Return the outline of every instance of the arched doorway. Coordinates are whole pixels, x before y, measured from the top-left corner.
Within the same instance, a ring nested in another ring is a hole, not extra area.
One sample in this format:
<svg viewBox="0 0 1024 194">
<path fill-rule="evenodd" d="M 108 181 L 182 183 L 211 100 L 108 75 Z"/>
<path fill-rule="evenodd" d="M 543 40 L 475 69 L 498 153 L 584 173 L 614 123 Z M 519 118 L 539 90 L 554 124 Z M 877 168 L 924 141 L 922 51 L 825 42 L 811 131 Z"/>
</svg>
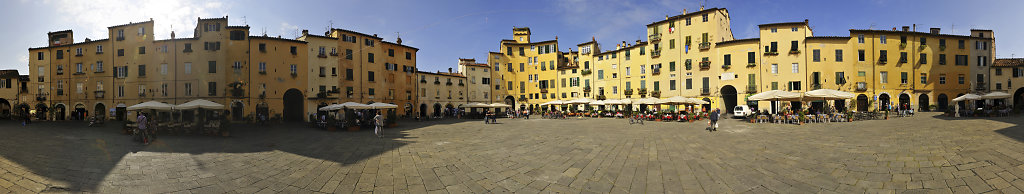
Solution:
<svg viewBox="0 0 1024 194">
<path fill-rule="evenodd" d="M 286 91 L 283 96 L 282 100 L 283 104 L 282 114 L 284 121 L 304 121 L 303 116 L 304 101 L 302 91 L 293 88 Z"/>
<path fill-rule="evenodd" d="M 48 108 L 45 104 L 41 103 L 40 103 L 36 105 L 36 110 L 35 115 L 38 121 L 39 120 L 47 120 L 46 114 L 47 115 Z"/>
<path fill-rule="evenodd" d="M 269 114 L 269 109 L 268 104 L 264 102 L 259 102 L 261 103 L 256 104 L 256 108 L 255 112 L 258 116 L 263 117 L 263 118 L 268 120 L 270 119 Z"/>
<path fill-rule="evenodd" d="M 80 104 L 76 104 L 73 111 L 72 112 L 72 120 L 84 120 L 88 113 L 84 104 L 78 103 Z"/>
<path fill-rule="evenodd" d="M 898 105 L 898 109 L 903 109 L 904 107 L 909 108 L 910 108 L 910 95 L 906 93 L 901 93 L 899 96 L 898 100 L 899 104 Z"/>
<path fill-rule="evenodd" d="M 504 99 L 504 103 L 508 105 L 510 106 L 508 107 L 516 107 L 515 101 L 514 97 L 510 96 L 506 96 Z"/>
<path fill-rule="evenodd" d="M 722 87 L 720 91 L 722 96 L 722 98 L 724 101 L 725 108 L 725 112 L 732 115 L 734 107 L 737 106 L 737 91 L 734 87 L 730 85 L 725 85 L 727 86 Z"/>
<path fill-rule="evenodd" d="M 938 110 L 942 111 L 946 111 L 948 108 L 948 96 L 945 94 L 939 94 L 937 97 L 937 102 Z"/>
<path fill-rule="evenodd" d="M 879 100 L 879 104 L 880 110 L 885 111 L 889 110 L 890 101 L 890 97 L 888 94 L 884 93 L 882 94 L 880 94 L 878 98 Z"/>
<path fill-rule="evenodd" d="M 455 107 L 451 104 L 450 103 L 445 105 L 444 113 L 450 114 L 454 114 L 453 111 L 454 113 Z M 444 115 L 447 116 L 454 116 L 452 115 Z"/>
<path fill-rule="evenodd" d="M 116 115 L 116 119 L 119 121 L 123 121 L 126 119 L 127 115 L 126 105 L 122 103 L 118 104 L 117 103 L 115 110 Z"/>
<path fill-rule="evenodd" d="M 240 121 L 244 119 L 244 105 L 239 101 L 237 101 L 232 103 L 231 108 L 231 113 L 232 119 L 236 121 Z"/>
<path fill-rule="evenodd" d="M 705 97 L 705 98 L 701 99 L 707 103 L 703 105 L 702 106 L 703 111 L 708 112 L 712 111 L 711 106 L 711 100 L 709 98 Z"/>
<path fill-rule="evenodd" d="M 833 100 L 833 108 L 837 111 L 841 112 L 845 112 L 847 107 L 846 106 L 846 100 Z"/>
<path fill-rule="evenodd" d="M 438 103 L 435 103 L 433 107 L 433 113 L 432 115 L 436 117 L 441 116 L 442 112 L 442 105 Z"/>
<path fill-rule="evenodd" d="M 5 99 L 0 98 L 0 118 L 10 118 L 11 114 L 11 106 L 9 102 Z"/>
<path fill-rule="evenodd" d="M 868 97 L 864 94 L 860 94 L 857 98 L 857 111 L 860 112 L 865 112 L 869 110 L 869 101 Z"/>
<path fill-rule="evenodd" d="M 920 112 L 921 111 L 931 111 L 929 105 L 930 107 L 929 100 L 929 96 L 926 94 L 920 94 L 918 102 Z"/>
<path fill-rule="evenodd" d="M 104 104 L 102 103 L 97 103 L 94 107 L 94 116 L 98 118 L 99 119 L 105 119 L 106 117 L 106 109 Z"/>
<path fill-rule="evenodd" d="M 1015 109 L 1018 110 L 1024 109 L 1024 88 L 1018 88 L 1014 93 L 1012 97 L 1014 110 Z"/>
<path fill-rule="evenodd" d="M 408 117 L 412 117 L 413 115 L 413 105 L 410 103 L 406 103 L 404 107 L 404 116 Z"/>
<path fill-rule="evenodd" d="M 54 108 L 54 120 L 65 120 L 65 116 L 66 110 L 65 106 L 62 104 L 57 104 Z"/>
<path fill-rule="evenodd" d="M 426 104 L 421 104 L 419 110 L 419 114 L 421 117 L 425 117 L 427 116 L 427 112 L 428 108 Z"/>
</svg>

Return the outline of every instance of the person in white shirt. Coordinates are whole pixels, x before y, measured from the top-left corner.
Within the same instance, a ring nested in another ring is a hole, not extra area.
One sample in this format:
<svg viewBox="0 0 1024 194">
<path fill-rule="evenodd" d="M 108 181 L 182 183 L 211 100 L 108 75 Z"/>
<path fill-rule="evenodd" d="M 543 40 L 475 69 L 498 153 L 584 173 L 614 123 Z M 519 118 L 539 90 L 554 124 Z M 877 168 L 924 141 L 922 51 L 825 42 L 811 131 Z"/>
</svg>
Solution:
<svg viewBox="0 0 1024 194">
<path fill-rule="evenodd" d="M 384 137 L 383 136 L 382 132 L 383 122 L 383 118 L 380 113 L 379 110 L 374 117 L 373 119 L 375 124 L 375 134 L 380 138 Z"/>
</svg>

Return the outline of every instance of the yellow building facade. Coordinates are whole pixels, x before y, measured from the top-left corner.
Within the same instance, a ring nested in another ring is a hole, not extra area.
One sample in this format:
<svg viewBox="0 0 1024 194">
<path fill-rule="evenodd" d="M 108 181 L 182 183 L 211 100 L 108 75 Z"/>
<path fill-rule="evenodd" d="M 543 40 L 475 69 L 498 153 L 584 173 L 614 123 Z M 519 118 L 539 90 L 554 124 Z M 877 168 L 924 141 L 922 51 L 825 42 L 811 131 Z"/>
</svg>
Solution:
<svg viewBox="0 0 1024 194">
<path fill-rule="evenodd" d="M 513 39 L 500 41 L 500 52 L 489 52 L 488 64 L 505 70 L 491 74 L 500 86 L 493 97 L 521 108 L 538 108 L 537 104 L 553 100 L 569 100 L 581 97 L 601 99 L 632 99 L 648 97 L 668 98 L 674 96 L 692 97 L 710 102 L 704 109 L 720 108 L 729 113 L 734 106 L 746 104 L 767 111 L 779 106 L 854 108 L 859 111 L 878 110 L 902 106 L 920 110 L 946 109 L 956 96 L 968 93 L 984 93 L 989 91 L 989 66 L 994 59 L 994 36 L 991 30 L 972 30 L 970 35 L 942 34 L 937 27 L 923 33 L 909 27 L 890 30 L 869 30 L 851 29 L 849 35 L 835 36 L 815 36 L 807 21 L 764 24 L 758 26 L 758 38 L 734 39 L 728 10 L 721 8 L 703 9 L 670 17 L 647 25 L 647 40 L 623 41 L 612 50 L 602 51 L 596 40 L 578 44 L 575 51 L 534 52 L 533 47 L 554 44 L 557 50 L 557 39 L 552 41 L 530 42 L 530 28 L 513 28 Z M 807 99 L 803 102 L 780 104 L 747 101 L 745 97 L 761 92 L 772 90 L 806 92 L 817 89 L 833 89 L 855 93 L 858 98 L 838 102 Z M 573 78 L 573 74 L 561 75 L 540 67 L 554 59 L 559 72 L 577 70 L 584 81 L 580 96 L 551 96 L 550 82 L 553 78 L 560 85 L 561 78 Z"/>
<path fill-rule="evenodd" d="M 225 105 L 231 121 L 245 121 L 260 113 L 276 119 L 301 121 L 316 113 L 316 108 L 327 104 L 354 101 L 363 103 L 384 102 L 396 104 L 410 113 L 415 103 L 415 53 L 418 49 L 401 44 L 401 39 L 391 43 L 378 37 L 341 29 L 331 29 L 322 36 L 309 35 L 307 31 L 296 39 L 266 36 L 250 36 L 249 26 L 230 26 L 226 16 L 221 18 L 199 18 L 191 37 L 181 38 L 172 31 L 170 39 L 156 40 L 153 36 L 154 20 L 108 27 L 108 38 L 75 42 L 74 33 L 69 30 L 48 33 L 47 47 L 30 48 L 28 93 L 35 98 L 27 102 L 36 112 L 35 119 L 52 120 L 82 119 L 102 114 L 105 118 L 122 120 L 134 116 L 124 108 L 146 101 L 158 101 L 170 104 L 179 104 L 198 99 L 205 99 Z"/>
</svg>

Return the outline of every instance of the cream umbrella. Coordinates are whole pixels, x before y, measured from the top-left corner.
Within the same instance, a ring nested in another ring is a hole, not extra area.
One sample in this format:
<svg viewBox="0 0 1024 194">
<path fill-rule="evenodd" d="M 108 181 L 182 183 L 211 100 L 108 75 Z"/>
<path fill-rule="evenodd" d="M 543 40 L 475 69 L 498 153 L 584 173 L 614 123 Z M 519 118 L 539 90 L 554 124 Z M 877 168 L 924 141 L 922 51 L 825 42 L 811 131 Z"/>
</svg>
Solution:
<svg viewBox="0 0 1024 194">
<path fill-rule="evenodd" d="M 507 104 L 501 103 L 493 103 L 488 105 L 491 107 L 498 108 L 500 108 L 510 107 L 512 106 Z"/>
<path fill-rule="evenodd" d="M 992 92 L 981 96 L 981 99 L 1001 99 L 1010 98 L 1011 96 L 1010 94 L 1003 92 Z"/>
<path fill-rule="evenodd" d="M 762 101 L 770 100 L 775 101 L 798 100 L 803 96 L 799 93 L 777 90 L 772 90 L 753 95 L 748 97 L 747 100 Z"/>
<path fill-rule="evenodd" d="M 397 105 L 386 103 L 376 102 L 378 103 L 373 103 L 366 106 L 368 106 L 372 109 L 393 109 L 398 107 Z"/>
<path fill-rule="evenodd" d="M 982 96 L 981 96 L 974 94 L 965 94 L 965 95 L 955 98 L 952 101 L 956 102 L 970 100 L 976 100 L 983 99 Z"/>
<path fill-rule="evenodd" d="M 820 89 L 811 91 L 804 93 L 804 97 L 813 98 L 811 99 L 818 98 L 825 100 L 840 100 L 851 99 L 855 97 L 855 94 L 831 89 Z"/>
<path fill-rule="evenodd" d="M 171 110 L 175 108 L 175 106 L 161 102 L 155 101 L 149 101 L 147 102 L 146 102 L 127 107 L 126 109 L 130 111 L 139 110 Z"/>
<path fill-rule="evenodd" d="M 184 110 L 201 108 L 204 109 L 223 109 L 226 107 L 223 105 L 218 103 L 203 99 L 196 99 L 176 106 L 175 108 L 178 109 L 182 109 Z"/>
<path fill-rule="evenodd" d="M 577 98 L 579 99 L 570 100 L 572 101 L 568 101 L 564 104 L 588 104 L 594 101 L 593 99 L 587 98 Z"/>
<path fill-rule="evenodd" d="M 565 103 L 565 101 L 559 100 L 555 100 L 547 102 L 540 104 L 543 105 L 560 105 Z"/>
<path fill-rule="evenodd" d="M 339 110 L 343 108 L 340 104 L 330 104 L 332 105 L 325 106 L 318 109 L 320 111 L 332 111 Z"/>
<path fill-rule="evenodd" d="M 371 109 L 369 105 L 353 102 L 346 102 L 339 105 L 341 108 L 358 109 Z"/>
<path fill-rule="evenodd" d="M 472 103 L 470 103 L 463 106 L 463 107 L 470 108 L 487 108 L 491 107 L 487 104 L 480 103 L 476 102 Z"/>
</svg>

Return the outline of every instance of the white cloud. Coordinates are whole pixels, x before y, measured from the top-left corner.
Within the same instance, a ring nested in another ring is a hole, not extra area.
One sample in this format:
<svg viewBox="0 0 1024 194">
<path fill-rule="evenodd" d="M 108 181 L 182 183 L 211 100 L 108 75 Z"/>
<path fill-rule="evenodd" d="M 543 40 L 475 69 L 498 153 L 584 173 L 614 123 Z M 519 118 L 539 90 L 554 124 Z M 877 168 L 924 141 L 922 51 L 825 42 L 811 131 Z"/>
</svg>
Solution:
<svg viewBox="0 0 1024 194">
<path fill-rule="evenodd" d="M 286 38 L 292 38 L 297 37 L 299 32 L 299 28 L 297 25 L 293 25 L 287 22 L 282 22 L 278 34 L 284 36 L 286 35 L 290 37 L 283 37 Z"/>
<path fill-rule="evenodd" d="M 76 31 L 76 39 L 82 40 L 86 37 L 94 39 L 108 38 L 107 27 L 135 22 L 154 20 L 154 27 L 153 31 L 157 39 L 165 39 L 170 38 L 170 32 L 174 30 L 179 37 L 187 37 L 191 35 L 198 18 L 222 17 L 226 15 L 228 6 L 218 0 L 149 1 L 123 1 L 101 0 L 89 1 L 55 0 L 53 1 L 43 1 L 44 5 L 51 7 L 62 22 L 72 24 L 67 27 Z"/>
</svg>

